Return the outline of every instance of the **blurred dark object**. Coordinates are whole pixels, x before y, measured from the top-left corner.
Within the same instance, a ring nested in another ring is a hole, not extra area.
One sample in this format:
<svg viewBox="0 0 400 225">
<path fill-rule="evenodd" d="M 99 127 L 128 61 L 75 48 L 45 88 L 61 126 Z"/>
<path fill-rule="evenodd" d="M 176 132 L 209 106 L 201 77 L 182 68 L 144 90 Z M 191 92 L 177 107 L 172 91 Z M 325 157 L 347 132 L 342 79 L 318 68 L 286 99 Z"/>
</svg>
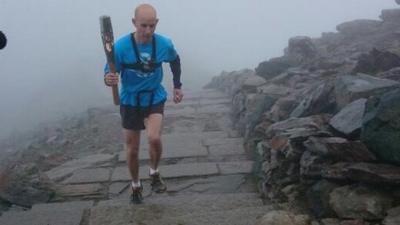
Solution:
<svg viewBox="0 0 400 225">
<path fill-rule="evenodd" d="M 3 49 L 6 45 L 7 41 L 6 37 L 2 31 L 0 31 L 0 49 Z"/>
</svg>

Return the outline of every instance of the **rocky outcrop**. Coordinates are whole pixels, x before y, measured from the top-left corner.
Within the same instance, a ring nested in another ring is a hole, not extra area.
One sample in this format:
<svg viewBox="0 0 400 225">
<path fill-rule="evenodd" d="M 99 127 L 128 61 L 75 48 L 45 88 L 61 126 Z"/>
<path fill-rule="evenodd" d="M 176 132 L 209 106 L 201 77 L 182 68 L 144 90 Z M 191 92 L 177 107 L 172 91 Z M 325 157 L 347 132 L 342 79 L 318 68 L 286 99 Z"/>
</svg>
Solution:
<svg viewBox="0 0 400 225">
<path fill-rule="evenodd" d="M 343 23 L 337 26 L 338 32 L 324 33 L 320 38 L 298 37 L 291 38 L 283 56 L 260 63 L 255 70 L 255 76 L 263 77 L 263 81 L 252 82 L 253 88 L 247 87 L 233 94 L 233 108 L 236 121 L 245 136 L 249 153 L 253 151 L 258 163 L 259 190 L 264 197 L 274 202 L 287 203 L 302 212 L 299 207 L 310 211 L 319 221 L 312 224 L 332 225 L 357 224 L 364 225 L 372 221 L 392 224 L 398 219 L 394 213 L 399 206 L 400 196 L 396 191 L 399 185 L 400 173 L 399 159 L 400 115 L 398 111 L 400 99 L 400 46 L 397 41 L 399 32 L 397 21 L 399 9 L 382 10 L 381 20 L 358 20 Z M 238 77 L 224 76 L 224 83 L 230 83 Z"/>
</svg>

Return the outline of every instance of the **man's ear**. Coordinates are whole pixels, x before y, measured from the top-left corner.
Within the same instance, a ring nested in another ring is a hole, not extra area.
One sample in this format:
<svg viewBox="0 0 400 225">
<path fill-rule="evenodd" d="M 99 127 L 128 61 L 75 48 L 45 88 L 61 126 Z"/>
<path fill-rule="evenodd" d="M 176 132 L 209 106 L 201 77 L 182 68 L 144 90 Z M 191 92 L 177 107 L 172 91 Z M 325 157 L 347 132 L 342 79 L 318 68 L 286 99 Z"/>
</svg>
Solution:
<svg viewBox="0 0 400 225">
<path fill-rule="evenodd" d="M 132 19 L 132 24 L 136 26 L 135 23 L 135 19 L 133 17 Z"/>
</svg>

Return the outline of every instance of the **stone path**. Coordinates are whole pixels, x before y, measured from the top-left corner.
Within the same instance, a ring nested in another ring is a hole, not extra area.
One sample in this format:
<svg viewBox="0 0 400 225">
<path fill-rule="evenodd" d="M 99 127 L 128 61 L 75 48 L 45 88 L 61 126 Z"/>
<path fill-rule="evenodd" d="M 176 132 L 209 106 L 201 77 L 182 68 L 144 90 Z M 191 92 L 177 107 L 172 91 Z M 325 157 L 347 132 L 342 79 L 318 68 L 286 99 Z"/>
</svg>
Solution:
<svg viewBox="0 0 400 225">
<path fill-rule="evenodd" d="M 126 156 L 119 141 L 111 149 L 120 149 L 115 154 L 99 153 L 68 162 L 47 172 L 47 176 L 57 184 L 57 192 L 53 203 L 34 205 L 29 211 L 9 211 L 0 216 L 0 224 L 5 225 L 115 225 L 120 224 L 163 225 L 174 224 L 178 225 L 217 224 L 253 224 L 256 219 L 270 210 L 271 206 L 263 205 L 257 193 L 251 173 L 253 162 L 243 149 L 243 139 L 233 130 L 229 116 L 230 110 L 230 98 L 216 91 L 202 91 L 197 93 L 186 93 L 184 102 L 178 105 L 168 102 L 166 106 L 163 139 L 164 152 L 160 170 L 168 185 L 168 191 L 163 194 L 151 193 L 148 179 L 148 152 L 145 134 L 141 143 L 140 162 L 140 174 L 144 184 L 144 205 L 129 205 L 129 185 L 130 179 L 126 164 Z M 116 110 L 104 111 L 115 117 Z M 114 129 L 121 125 L 116 122 L 109 128 Z"/>
</svg>

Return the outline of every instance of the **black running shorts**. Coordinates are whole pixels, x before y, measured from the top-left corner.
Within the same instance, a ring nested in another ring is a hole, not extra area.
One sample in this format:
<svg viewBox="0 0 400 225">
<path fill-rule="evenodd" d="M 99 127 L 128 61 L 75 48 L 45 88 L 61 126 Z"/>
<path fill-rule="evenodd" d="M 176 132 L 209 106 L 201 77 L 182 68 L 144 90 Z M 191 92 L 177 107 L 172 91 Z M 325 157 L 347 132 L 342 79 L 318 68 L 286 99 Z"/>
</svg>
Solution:
<svg viewBox="0 0 400 225">
<path fill-rule="evenodd" d="M 120 105 L 120 113 L 122 121 L 122 127 L 126 129 L 133 130 L 141 130 L 145 129 L 144 119 L 148 117 L 151 114 L 157 113 L 159 114 L 163 114 L 164 110 L 164 106 L 165 102 L 161 102 L 161 103 L 156 104 L 149 107 L 140 107 L 142 108 L 125 105 Z"/>
</svg>

